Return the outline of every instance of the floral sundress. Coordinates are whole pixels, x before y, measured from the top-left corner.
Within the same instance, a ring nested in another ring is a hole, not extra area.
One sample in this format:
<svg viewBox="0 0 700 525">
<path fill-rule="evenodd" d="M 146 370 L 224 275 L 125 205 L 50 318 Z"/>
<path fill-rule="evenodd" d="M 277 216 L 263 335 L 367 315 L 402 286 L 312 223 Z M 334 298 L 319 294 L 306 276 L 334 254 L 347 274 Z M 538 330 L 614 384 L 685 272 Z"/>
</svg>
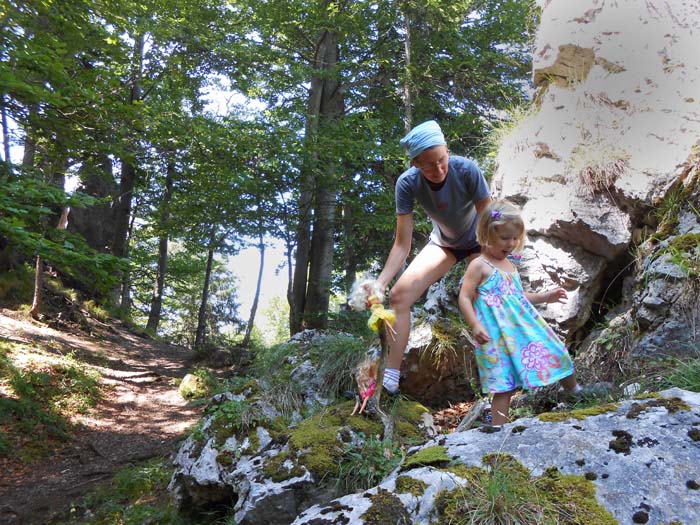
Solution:
<svg viewBox="0 0 700 525">
<path fill-rule="evenodd" d="M 548 325 L 540 314 L 525 296 L 518 271 L 508 272 L 498 269 L 483 257 L 481 258 L 494 270 L 487 279 L 477 287 L 477 295 L 473 303 L 477 318 L 492 339 L 487 344 L 476 346 L 476 359 L 484 393 L 501 393 L 511 391 L 518 387 L 527 389 L 552 384 L 572 374 L 574 370 L 572 361 L 564 344 Z"/>
</svg>

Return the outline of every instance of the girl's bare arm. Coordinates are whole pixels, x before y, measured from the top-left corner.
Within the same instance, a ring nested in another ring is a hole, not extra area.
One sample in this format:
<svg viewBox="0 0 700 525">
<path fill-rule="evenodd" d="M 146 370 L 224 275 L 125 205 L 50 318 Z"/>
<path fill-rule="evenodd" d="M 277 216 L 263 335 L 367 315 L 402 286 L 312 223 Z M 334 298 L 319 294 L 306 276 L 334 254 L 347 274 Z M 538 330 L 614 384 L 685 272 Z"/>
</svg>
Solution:
<svg viewBox="0 0 700 525">
<path fill-rule="evenodd" d="M 474 337 L 479 344 L 483 344 L 491 340 L 488 333 L 477 319 L 475 311 L 473 307 L 473 301 L 476 296 L 478 286 L 482 281 L 484 277 L 484 272 L 483 265 L 479 260 L 474 260 L 468 265 L 464 280 L 459 294 L 458 301 L 459 308 L 466 321 L 472 329 Z"/>
</svg>

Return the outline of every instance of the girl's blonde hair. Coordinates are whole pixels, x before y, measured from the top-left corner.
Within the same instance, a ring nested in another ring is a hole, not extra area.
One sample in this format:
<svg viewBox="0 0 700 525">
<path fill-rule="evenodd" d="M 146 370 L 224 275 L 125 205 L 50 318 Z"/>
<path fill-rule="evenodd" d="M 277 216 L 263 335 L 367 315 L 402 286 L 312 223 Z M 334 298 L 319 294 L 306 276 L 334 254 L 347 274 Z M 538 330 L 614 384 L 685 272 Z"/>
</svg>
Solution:
<svg viewBox="0 0 700 525">
<path fill-rule="evenodd" d="M 522 251 L 526 238 L 525 230 L 520 208 L 506 199 L 492 201 L 483 211 L 479 217 L 476 230 L 477 241 L 483 246 L 487 246 L 491 245 L 497 234 L 495 229 L 499 226 L 510 224 L 517 226 L 520 231 L 520 235 L 517 246 L 514 251 Z"/>
</svg>

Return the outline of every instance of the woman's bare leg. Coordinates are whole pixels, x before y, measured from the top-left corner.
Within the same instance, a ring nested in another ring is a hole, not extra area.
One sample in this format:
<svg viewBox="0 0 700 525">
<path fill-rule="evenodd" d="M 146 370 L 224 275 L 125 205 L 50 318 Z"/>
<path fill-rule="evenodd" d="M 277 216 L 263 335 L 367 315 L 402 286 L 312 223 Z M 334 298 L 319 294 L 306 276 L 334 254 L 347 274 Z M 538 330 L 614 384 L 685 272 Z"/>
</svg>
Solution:
<svg viewBox="0 0 700 525">
<path fill-rule="evenodd" d="M 419 253 L 400 277 L 390 292 L 390 306 L 394 310 L 396 317 L 394 324 L 395 334 L 395 340 L 389 337 L 389 345 L 390 351 L 387 363 L 387 368 L 400 369 L 401 364 L 410 333 L 410 308 L 428 287 L 444 276 L 447 272 L 456 262 L 454 255 L 433 244 L 428 244 Z"/>
</svg>

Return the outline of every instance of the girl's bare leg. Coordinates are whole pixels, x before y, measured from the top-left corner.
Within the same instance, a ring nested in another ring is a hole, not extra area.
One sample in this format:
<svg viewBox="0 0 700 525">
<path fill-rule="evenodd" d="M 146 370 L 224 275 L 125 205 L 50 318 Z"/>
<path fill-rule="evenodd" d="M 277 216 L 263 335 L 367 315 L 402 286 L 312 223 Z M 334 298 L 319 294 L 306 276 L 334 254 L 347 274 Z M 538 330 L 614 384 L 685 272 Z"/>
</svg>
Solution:
<svg viewBox="0 0 700 525">
<path fill-rule="evenodd" d="M 494 394 L 491 404 L 492 425 L 502 425 L 507 422 L 512 391 L 510 392 L 500 393 Z"/>
<path fill-rule="evenodd" d="M 571 392 L 575 390 L 578 385 L 574 373 L 573 373 L 565 378 L 560 380 L 559 382 L 567 392 Z"/>
</svg>

